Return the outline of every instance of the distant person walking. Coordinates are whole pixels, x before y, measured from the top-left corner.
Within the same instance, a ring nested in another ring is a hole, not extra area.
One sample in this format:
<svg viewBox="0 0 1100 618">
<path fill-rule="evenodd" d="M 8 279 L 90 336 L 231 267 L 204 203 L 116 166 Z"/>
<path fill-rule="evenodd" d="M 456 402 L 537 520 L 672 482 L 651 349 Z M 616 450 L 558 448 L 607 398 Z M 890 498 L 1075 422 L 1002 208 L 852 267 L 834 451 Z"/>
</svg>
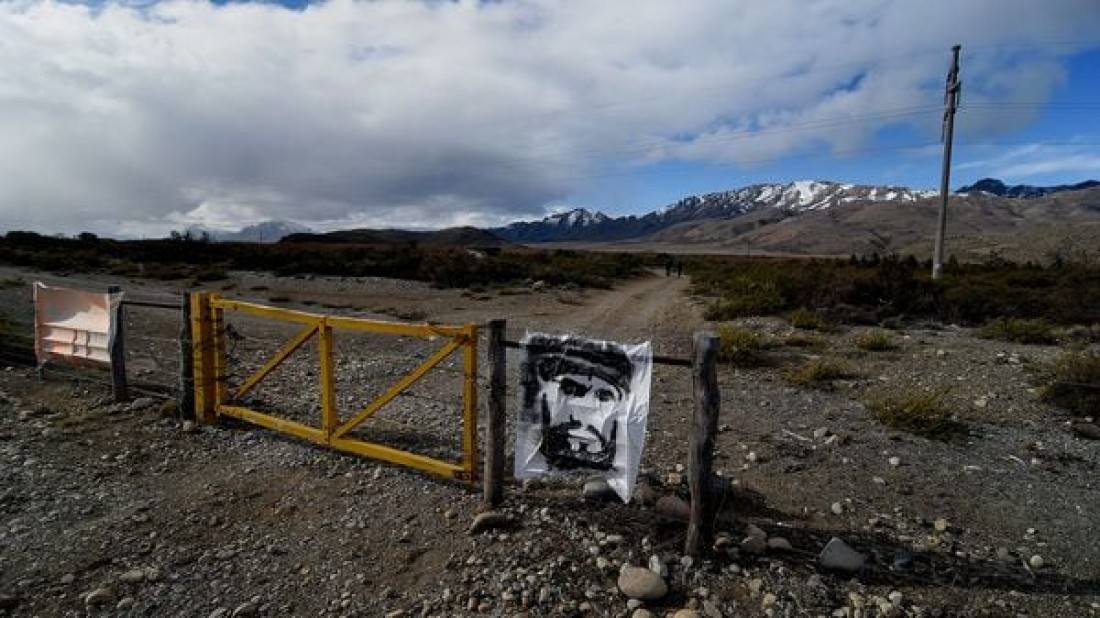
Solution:
<svg viewBox="0 0 1100 618">
<path fill-rule="evenodd" d="M 681 277 L 683 272 L 683 262 L 681 261 L 676 262 L 677 277 Z"/>
<path fill-rule="evenodd" d="M 667 260 L 665 265 L 666 269 L 666 277 L 670 277 L 673 267 L 673 261 L 671 258 Z"/>
</svg>

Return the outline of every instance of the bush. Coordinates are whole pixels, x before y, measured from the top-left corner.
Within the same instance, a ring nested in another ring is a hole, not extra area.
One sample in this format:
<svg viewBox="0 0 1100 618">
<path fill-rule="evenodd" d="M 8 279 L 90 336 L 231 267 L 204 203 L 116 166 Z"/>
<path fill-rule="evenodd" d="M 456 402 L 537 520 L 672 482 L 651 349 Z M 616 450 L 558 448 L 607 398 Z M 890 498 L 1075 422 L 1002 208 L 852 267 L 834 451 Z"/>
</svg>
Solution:
<svg viewBox="0 0 1100 618">
<path fill-rule="evenodd" d="M 739 367 L 750 367 L 764 365 L 767 360 L 763 352 L 769 347 L 769 342 L 762 334 L 749 329 L 727 325 L 723 325 L 718 328 L 720 341 L 719 343 L 718 360 Z"/>
<path fill-rule="evenodd" d="M 8 289 L 25 287 L 27 283 L 22 277 L 14 277 L 12 278 L 6 278 L 0 281 L 0 289 Z"/>
<path fill-rule="evenodd" d="M 886 426 L 932 439 L 947 441 L 956 441 L 967 438 L 968 432 L 966 425 L 953 419 L 944 403 L 945 391 L 934 391 L 874 398 L 867 404 L 874 417 Z"/>
<path fill-rule="evenodd" d="M 984 325 L 977 333 L 980 337 L 1025 344 L 1053 344 L 1058 342 L 1053 327 L 1045 319 L 1030 319 L 1001 317 L 993 320 Z"/>
<path fill-rule="evenodd" d="M 863 333 L 858 336 L 855 341 L 857 347 L 862 350 L 869 351 L 886 351 L 898 348 L 898 345 L 893 335 L 887 331 L 881 330 L 871 330 Z"/>
<path fill-rule="evenodd" d="M 1047 383 L 1041 390 L 1042 399 L 1078 415 L 1085 416 L 1100 416 L 1100 351 L 1071 351 L 1065 353 L 1047 365 L 1038 369 L 1045 374 Z"/>
<path fill-rule="evenodd" d="M 793 327 L 808 330 L 825 330 L 828 325 L 823 317 L 815 312 L 805 308 L 798 308 L 788 314 L 786 318 L 788 323 Z"/>
<path fill-rule="evenodd" d="M 790 369 L 784 373 L 784 377 L 790 382 L 799 386 L 817 388 L 830 387 L 833 381 L 850 375 L 847 364 L 842 360 L 821 358 L 808 361 L 797 367 Z"/>
</svg>

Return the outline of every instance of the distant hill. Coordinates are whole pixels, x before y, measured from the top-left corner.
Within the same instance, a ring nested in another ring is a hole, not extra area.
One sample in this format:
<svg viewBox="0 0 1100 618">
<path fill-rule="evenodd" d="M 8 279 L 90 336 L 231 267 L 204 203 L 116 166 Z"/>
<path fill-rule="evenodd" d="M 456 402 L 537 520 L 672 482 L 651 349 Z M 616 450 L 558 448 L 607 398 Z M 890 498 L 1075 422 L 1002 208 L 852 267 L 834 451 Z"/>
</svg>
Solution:
<svg viewBox="0 0 1100 618">
<path fill-rule="evenodd" d="M 433 231 L 411 231 L 392 229 L 363 229 L 345 230 L 322 233 L 301 233 L 288 235 L 281 240 L 285 243 L 326 243 L 383 245 L 400 244 L 415 244 L 426 246 L 495 247 L 508 246 L 508 242 L 488 231 L 466 226 Z"/>
<path fill-rule="evenodd" d="M 959 188 L 957 193 L 985 193 L 1002 197 L 1019 198 L 1035 198 L 1057 193 L 1069 191 L 1077 191 L 1100 186 L 1100 182 L 1091 180 L 1071 185 L 1039 186 L 1025 185 L 1006 185 L 1003 181 L 993 178 L 985 178 L 973 184 Z"/>
<path fill-rule="evenodd" d="M 191 226 L 186 230 L 197 237 L 205 233 L 212 240 L 222 242 L 277 242 L 287 235 L 312 232 L 311 228 L 291 221 L 273 220 L 247 226 L 236 232 L 229 232 L 214 230 L 201 226 Z"/>
</svg>

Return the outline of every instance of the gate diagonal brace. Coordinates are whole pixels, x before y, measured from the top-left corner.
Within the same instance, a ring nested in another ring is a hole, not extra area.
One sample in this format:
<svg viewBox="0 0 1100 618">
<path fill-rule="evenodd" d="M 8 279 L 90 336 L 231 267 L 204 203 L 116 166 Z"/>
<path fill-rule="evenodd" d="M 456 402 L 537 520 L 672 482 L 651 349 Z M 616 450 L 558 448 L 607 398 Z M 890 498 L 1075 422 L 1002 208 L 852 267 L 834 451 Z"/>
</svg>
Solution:
<svg viewBox="0 0 1100 618">
<path fill-rule="evenodd" d="M 342 437 L 375 413 L 382 407 L 408 388 L 465 343 L 465 338 L 458 337 L 451 340 L 432 356 L 406 376 L 399 382 L 372 402 L 364 409 L 334 431 L 331 437 L 336 438 Z"/>
<path fill-rule="evenodd" d="M 232 400 L 236 401 L 252 390 L 259 382 L 280 365 L 295 351 L 303 345 L 314 335 L 318 332 L 319 324 L 305 326 L 292 340 L 286 343 L 273 358 L 246 380 L 232 395 Z"/>
</svg>

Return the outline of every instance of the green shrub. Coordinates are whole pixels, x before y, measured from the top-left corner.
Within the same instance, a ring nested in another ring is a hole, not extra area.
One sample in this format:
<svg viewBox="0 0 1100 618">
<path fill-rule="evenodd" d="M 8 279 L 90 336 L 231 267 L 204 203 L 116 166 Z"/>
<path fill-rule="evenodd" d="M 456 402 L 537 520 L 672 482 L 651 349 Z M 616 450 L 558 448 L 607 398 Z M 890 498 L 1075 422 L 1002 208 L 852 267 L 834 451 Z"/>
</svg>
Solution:
<svg viewBox="0 0 1100 618">
<path fill-rule="evenodd" d="M 768 341 L 762 334 L 749 329 L 728 325 L 721 325 L 718 330 L 719 342 L 718 361 L 741 367 L 751 367 L 766 364 L 767 360 L 764 351 L 770 346 Z"/>
<path fill-rule="evenodd" d="M 871 399 L 867 404 L 874 417 L 888 427 L 934 439 L 945 441 L 957 441 L 965 438 L 969 434 L 966 425 L 953 419 L 944 402 L 946 391 L 925 392 L 882 396 Z"/>
<path fill-rule="evenodd" d="M 1053 344 L 1058 342 L 1052 325 L 1043 319 L 1031 319 L 1000 317 L 985 324 L 978 332 L 979 337 L 1025 344 Z"/>
<path fill-rule="evenodd" d="M 1046 383 L 1040 391 L 1042 399 L 1078 415 L 1085 416 L 1100 416 L 1100 352 L 1094 351 L 1070 351 L 1064 353 L 1048 364 L 1037 369 L 1044 374 Z"/>
<path fill-rule="evenodd" d="M 787 314 L 786 319 L 789 324 L 794 327 L 806 330 L 825 330 L 828 325 L 824 318 L 819 314 L 811 310 L 801 307 Z"/>
<path fill-rule="evenodd" d="M 793 384 L 805 387 L 818 388 L 828 387 L 832 385 L 832 381 L 844 378 L 850 375 L 847 363 L 841 360 L 821 358 L 808 361 L 796 367 L 788 369 L 784 374 L 784 378 Z"/>
<path fill-rule="evenodd" d="M 899 348 L 895 338 L 890 332 L 883 330 L 871 330 L 861 334 L 856 338 L 855 343 L 859 349 L 867 351 L 886 351 Z"/>
</svg>

